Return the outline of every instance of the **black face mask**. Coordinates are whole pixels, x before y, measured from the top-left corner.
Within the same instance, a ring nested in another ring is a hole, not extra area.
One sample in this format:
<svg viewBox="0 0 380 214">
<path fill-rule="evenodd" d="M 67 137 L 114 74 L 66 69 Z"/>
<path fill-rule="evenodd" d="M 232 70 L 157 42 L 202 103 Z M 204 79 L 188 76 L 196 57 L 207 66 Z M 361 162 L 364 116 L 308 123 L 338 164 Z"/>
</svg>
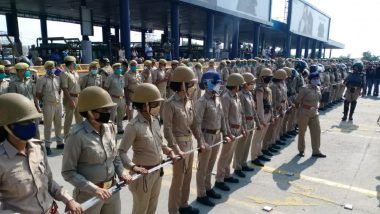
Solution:
<svg viewBox="0 0 380 214">
<path fill-rule="evenodd" d="M 273 77 L 263 77 L 263 82 L 267 84 L 271 82 L 272 78 Z"/>
<path fill-rule="evenodd" d="M 108 123 L 110 119 L 111 113 L 105 112 L 96 112 L 99 113 L 99 118 L 95 120 L 98 122 L 103 123 Z"/>
</svg>

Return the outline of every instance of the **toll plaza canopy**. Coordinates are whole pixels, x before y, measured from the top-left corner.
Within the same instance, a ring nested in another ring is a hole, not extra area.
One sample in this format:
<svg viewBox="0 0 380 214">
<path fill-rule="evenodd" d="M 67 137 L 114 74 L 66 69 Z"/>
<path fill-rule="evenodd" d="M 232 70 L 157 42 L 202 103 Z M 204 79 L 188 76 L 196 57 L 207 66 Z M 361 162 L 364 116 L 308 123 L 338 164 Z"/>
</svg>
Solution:
<svg viewBox="0 0 380 214">
<path fill-rule="evenodd" d="M 189 46 L 191 46 L 191 39 L 199 39 L 204 41 L 204 56 L 212 58 L 214 43 L 218 41 L 224 44 L 223 50 L 228 52 L 230 58 L 238 57 L 242 42 L 253 44 L 252 53 L 253 57 L 258 55 L 260 50 L 271 46 L 281 48 L 285 57 L 289 57 L 291 49 L 296 49 L 296 57 L 301 57 L 303 49 L 305 57 L 322 57 L 322 49 L 337 49 L 344 48 L 344 45 L 329 39 L 330 22 L 331 18 L 308 3 L 301 0 L 289 0 L 286 5 L 287 15 L 287 23 L 271 20 L 272 0 L 110 0 L 1 0 L 0 5 L 0 12 L 6 15 L 8 34 L 15 37 L 16 43 L 19 39 L 17 16 L 41 19 L 41 33 L 43 42 L 48 37 L 46 20 L 52 20 L 69 22 L 81 24 L 83 40 L 88 40 L 88 36 L 93 35 L 93 25 L 103 26 L 103 42 L 111 35 L 110 27 L 114 27 L 116 31 L 121 33 L 115 33 L 116 40 L 124 47 L 127 58 L 130 58 L 131 47 L 130 36 L 130 30 L 140 31 L 145 37 L 145 33 L 154 30 L 160 30 L 164 31 L 162 42 L 166 39 L 171 40 L 173 58 L 180 58 L 179 47 L 179 39 L 184 37 L 189 38 Z M 141 40 L 145 48 L 145 38 Z"/>
</svg>

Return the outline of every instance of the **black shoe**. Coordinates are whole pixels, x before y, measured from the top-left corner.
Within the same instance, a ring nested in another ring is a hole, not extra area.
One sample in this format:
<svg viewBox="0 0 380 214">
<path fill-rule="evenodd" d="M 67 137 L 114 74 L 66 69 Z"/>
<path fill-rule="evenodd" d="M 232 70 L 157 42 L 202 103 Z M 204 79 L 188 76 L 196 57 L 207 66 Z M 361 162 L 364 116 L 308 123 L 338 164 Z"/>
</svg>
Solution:
<svg viewBox="0 0 380 214">
<path fill-rule="evenodd" d="M 321 158 L 326 158 L 327 156 L 321 153 L 317 154 L 312 154 L 312 157 Z"/>
<path fill-rule="evenodd" d="M 199 214 L 199 212 L 200 212 L 198 208 L 194 208 L 190 206 L 183 208 L 179 208 L 179 213 L 182 214 Z"/>
<path fill-rule="evenodd" d="M 223 191 L 230 191 L 229 185 L 228 187 L 225 183 L 226 182 L 215 182 L 215 187 Z"/>
<path fill-rule="evenodd" d="M 254 171 L 254 169 L 247 166 L 243 166 L 242 169 L 242 171 L 251 172 L 249 171 Z"/>
<path fill-rule="evenodd" d="M 292 136 L 293 136 L 293 137 L 297 135 L 297 134 L 296 130 L 293 130 L 287 133 Z"/>
<path fill-rule="evenodd" d="M 260 161 L 257 157 L 257 159 L 251 161 L 252 164 L 262 167 L 264 166 L 264 164 L 260 162 Z"/>
<path fill-rule="evenodd" d="M 343 118 L 342 116 L 342 121 L 346 121 L 347 119 L 347 117 L 345 115 Z"/>
<path fill-rule="evenodd" d="M 353 121 L 353 118 L 351 117 L 349 117 L 349 121 Z"/>
<path fill-rule="evenodd" d="M 46 155 L 48 156 L 52 155 L 52 152 L 50 147 L 46 147 Z"/>
<path fill-rule="evenodd" d="M 239 183 L 239 179 L 235 178 L 231 176 L 231 177 L 226 178 L 225 177 L 224 182 L 231 183 Z"/>
<path fill-rule="evenodd" d="M 288 139 L 292 138 L 292 136 L 286 133 L 282 136 Z"/>
<path fill-rule="evenodd" d="M 257 159 L 261 161 L 271 161 L 271 159 L 266 157 L 262 155 L 257 158 Z"/>
<path fill-rule="evenodd" d="M 279 140 L 275 142 L 277 143 L 275 144 L 282 146 L 286 145 L 286 143 L 280 140 Z"/>
<path fill-rule="evenodd" d="M 205 197 L 197 197 L 197 198 L 196 200 L 200 203 L 206 206 L 212 207 L 216 206 L 214 205 L 216 204 L 211 201 L 210 200 L 208 196 L 203 196 Z"/>
<path fill-rule="evenodd" d="M 210 198 L 216 199 L 220 199 L 222 198 L 221 194 L 216 193 L 213 189 L 208 190 L 206 191 L 206 195 Z"/>
<path fill-rule="evenodd" d="M 234 174 L 241 178 L 245 178 L 247 176 L 241 171 L 243 170 L 236 170 L 235 169 Z"/>
<path fill-rule="evenodd" d="M 272 153 L 278 153 L 279 151 L 278 150 L 273 148 L 269 148 L 268 151 Z"/>
<path fill-rule="evenodd" d="M 299 152 L 298 156 L 303 157 L 305 156 L 305 153 L 303 152 Z"/>
<path fill-rule="evenodd" d="M 269 156 L 273 156 L 273 154 L 267 150 L 263 150 L 262 153 L 265 155 Z"/>
<path fill-rule="evenodd" d="M 62 142 L 61 144 L 57 144 L 57 147 L 56 148 L 61 150 L 64 149 L 64 144 Z"/>
<path fill-rule="evenodd" d="M 282 148 L 274 144 L 270 147 L 273 149 L 278 150 Z"/>
<path fill-rule="evenodd" d="M 286 136 L 281 136 L 280 139 L 281 141 L 285 141 L 289 138 L 284 137 Z"/>
<path fill-rule="evenodd" d="M 116 133 L 119 135 L 124 134 L 124 130 L 121 130 Z"/>
</svg>

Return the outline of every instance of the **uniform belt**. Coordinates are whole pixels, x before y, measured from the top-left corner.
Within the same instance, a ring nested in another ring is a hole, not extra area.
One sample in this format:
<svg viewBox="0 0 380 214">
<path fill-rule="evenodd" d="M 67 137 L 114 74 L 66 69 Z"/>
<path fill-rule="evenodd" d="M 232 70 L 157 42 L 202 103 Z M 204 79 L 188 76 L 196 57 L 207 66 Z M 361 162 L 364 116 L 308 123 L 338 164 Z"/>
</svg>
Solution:
<svg viewBox="0 0 380 214">
<path fill-rule="evenodd" d="M 239 129 L 241 126 L 238 124 L 230 124 L 230 127 L 234 129 Z"/>
<path fill-rule="evenodd" d="M 301 106 L 306 109 L 309 110 L 316 107 L 313 106 L 307 105 L 305 105 L 307 104 L 302 104 Z"/>
<path fill-rule="evenodd" d="M 97 186 L 104 189 L 109 189 L 116 181 L 114 176 L 111 180 L 103 182 L 96 184 Z"/>
<path fill-rule="evenodd" d="M 254 117 L 252 116 L 246 116 L 246 118 L 245 116 L 246 120 L 250 121 L 254 119 Z"/>
<path fill-rule="evenodd" d="M 125 97 L 123 96 L 119 96 L 111 95 L 111 97 L 118 99 L 123 99 Z"/>
<path fill-rule="evenodd" d="M 219 129 L 215 130 L 209 129 L 202 129 L 202 132 L 209 134 L 211 134 L 215 135 L 220 133 L 220 130 Z"/>
<path fill-rule="evenodd" d="M 78 97 L 78 94 L 76 94 L 70 93 L 70 96 L 73 97 Z"/>
<path fill-rule="evenodd" d="M 156 165 L 149 166 L 139 165 L 137 166 L 142 167 L 146 169 L 149 170 L 159 165 L 160 164 L 156 164 Z"/>
<path fill-rule="evenodd" d="M 192 136 L 191 135 L 187 136 L 175 137 L 178 142 L 188 142 L 192 141 Z"/>
</svg>

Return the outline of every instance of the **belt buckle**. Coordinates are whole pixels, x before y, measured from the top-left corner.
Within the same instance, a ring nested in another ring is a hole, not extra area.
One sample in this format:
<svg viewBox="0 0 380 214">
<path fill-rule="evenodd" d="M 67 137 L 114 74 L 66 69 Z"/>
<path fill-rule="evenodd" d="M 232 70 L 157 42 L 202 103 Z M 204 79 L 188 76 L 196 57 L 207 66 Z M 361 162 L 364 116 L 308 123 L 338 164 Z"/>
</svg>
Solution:
<svg viewBox="0 0 380 214">
<path fill-rule="evenodd" d="M 103 187 L 103 189 L 108 189 L 112 186 L 113 180 L 109 180 L 111 181 L 104 182 Z"/>
</svg>

